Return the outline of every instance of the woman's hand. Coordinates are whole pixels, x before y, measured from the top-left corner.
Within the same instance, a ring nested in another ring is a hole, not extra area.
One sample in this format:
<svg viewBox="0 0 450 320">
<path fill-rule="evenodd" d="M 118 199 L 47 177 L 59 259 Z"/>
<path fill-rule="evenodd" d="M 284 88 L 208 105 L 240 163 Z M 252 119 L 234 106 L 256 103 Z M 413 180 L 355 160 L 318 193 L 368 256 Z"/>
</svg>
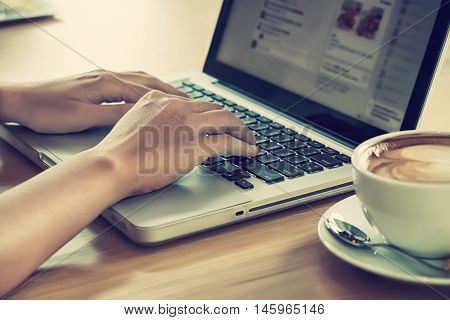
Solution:
<svg viewBox="0 0 450 320">
<path fill-rule="evenodd" d="M 19 284 L 47 258 L 95 218 L 101 211 L 127 196 L 144 193 L 161 188 L 173 182 L 209 157 L 227 154 L 242 156 L 255 156 L 258 151 L 251 131 L 234 115 L 215 104 L 200 102 L 155 90 L 142 97 L 119 121 L 109 134 L 95 147 L 79 154 L 47 170 L 35 177 L 0 195 L 0 273 L 2 277 L 0 284 L 0 297 Z M 60 121 L 65 121 L 64 130 L 69 123 L 74 130 L 97 124 L 114 123 L 126 109 L 114 117 L 101 120 L 94 118 L 102 113 L 94 103 L 78 108 L 82 115 L 72 112 L 73 122 L 62 110 L 58 121 L 49 115 L 59 108 L 67 108 L 67 104 L 42 100 L 40 107 L 50 119 L 41 119 L 39 129 L 50 129 Z M 55 83 L 56 90 L 48 90 L 53 86 L 43 85 L 44 89 L 58 97 L 60 91 L 70 93 L 74 100 L 73 81 Z M 92 90 L 89 95 L 83 94 L 97 102 L 105 99 L 105 95 Z M 130 91 L 124 90 L 115 99 L 124 99 Z M 86 113 L 90 114 L 90 123 L 86 124 Z M 77 106 L 88 102 L 76 102 Z M 174 90 L 164 86 L 165 91 Z M 78 87 L 75 92 L 83 93 Z"/>
<path fill-rule="evenodd" d="M 189 99 L 167 94 L 159 91 L 152 91 L 142 98 L 116 125 L 104 140 L 100 144 L 89 151 L 95 155 L 105 156 L 111 160 L 117 174 L 118 188 L 122 189 L 121 197 L 144 193 L 161 188 L 173 182 L 190 171 L 209 157 L 230 154 L 240 156 L 256 156 L 258 149 L 255 145 L 255 139 L 251 131 L 236 117 L 230 112 L 213 103 L 200 102 Z"/>
<path fill-rule="evenodd" d="M 143 72 L 136 72 L 116 73 L 102 70 L 98 70 L 62 79 L 34 84 L 22 85 L 14 85 L 3 87 L 0 93 L 0 122 L 17 122 L 37 132 L 44 133 L 65 133 L 82 131 L 91 127 L 115 124 L 143 95 L 152 90 L 157 90 L 182 97 L 187 97 L 184 93 Z M 100 105 L 104 102 L 125 102 L 117 105 Z"/>
</svg>

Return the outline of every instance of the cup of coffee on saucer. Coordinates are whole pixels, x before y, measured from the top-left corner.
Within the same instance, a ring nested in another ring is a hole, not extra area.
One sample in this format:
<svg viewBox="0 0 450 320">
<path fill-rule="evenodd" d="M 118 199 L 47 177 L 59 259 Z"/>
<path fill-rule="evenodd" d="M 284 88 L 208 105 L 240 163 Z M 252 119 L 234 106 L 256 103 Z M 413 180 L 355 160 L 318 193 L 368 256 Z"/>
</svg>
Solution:
<svg viewBox="0 0 450 320">
<path fill-rule="evenodd" d="M 383 235 L 389 243 L 401 248 L 416 256 L 433 258 L 446 256 L 450 255 L 450 132 L 436 132 L 404 131 L 384 135 L 373 138 L 363 143 L 356 148 L 352 157 L 354 176 L 355 189 L 369 223 Z"/>
</svg>

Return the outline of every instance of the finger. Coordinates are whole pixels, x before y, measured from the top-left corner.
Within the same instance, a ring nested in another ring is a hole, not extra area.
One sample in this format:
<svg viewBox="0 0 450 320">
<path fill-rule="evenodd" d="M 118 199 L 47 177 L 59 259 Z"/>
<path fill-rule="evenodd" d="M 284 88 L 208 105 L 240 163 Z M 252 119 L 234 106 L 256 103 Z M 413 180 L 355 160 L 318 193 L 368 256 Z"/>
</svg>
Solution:
<svg viewBox="0 0 450 320">
<path fill-rule="evenodd" d="M 190 98 L 184 98 L 166 94 L 159 91 L 153 91 L 150 95 L 145 96 L 144 99 L 151 101 L 153 94 L 157 92 L 163 96 L 163 98 L 169 99 L 166 103 L 171 103 L 174 107 L 184 113 L 187 112 L 199 113 L 211 111 L 215 111 L 224 110 L 221 106 L 215 103 L 205 102 L 201 101 L 197 101 Z"/>
<path fill-rule="evenodd" d="M 188 95 L 181 91 L 155 77 L 154 77 L 143 72 L 129 72 L 127 73 L 114 73 L 114 75 L 121 79 L 137 84 L 143 85 L 147 87 L 152 89 L 157 90 L 173 95 L 183 97 L 188 97 Z"/>
<path fill-rule="evenodd" d="M 232 113 L 226 110 L 216 110 L 214 111 L 205 112 L 194 115 L 191 120 L 191 124 L 202 134 L 219 134 L 226 133 L 231 135 L 238 139 L 239 139 L 253 145 L 256 143 L 254 135 L 250 129 L 243 124 L 243 122 Z"/>
<path fill-rule="evenodd" d="M 93 92 L 91 102 L 99 103 L 104 102 L 117 102 L 124 101 L 130 103 L 135 103 L 143 96 L 150 91 L 156 90 L 141 83 L 134 82 L 123 78 L 112 72 L 105 71 L 96 73 L 95 76 L 91 77 L 86 80 L 83 89 L 82 87 L 83 92 Z M 180 98 L 187 99 L 187 97 L 176 95 L 172 95 Z"/>
<path fill-rule="evenodd" d="M 161 93 L 163 95 L 169 98 L 185 101 L 194 102 L 195 100 L 191 99 L 193 98 L 187 97 L 183 97 L 169 94 L 156 90 L 152 90 L 152 92 L 156 92 L 157 91 Z"/>
<path fill-rule="evenodd" d="M 152 89 L 143 85 L 136 83 L 129 82 L 122 79 L 119 79 L 117 84 L 118 86 L 116 89 L 122 100 L 123 101 L 129 103 L 135 103 L 138 101 L 145 95 L 149 92 L 153 90 Z"/>
<path fill-rule="evenodd" d="M 227 134 L 222 134 L 218 135 L 205 136 L 200 138 L 198 147 L 200 155 L 205 158 L 216 156 L 229 155 L 240 156 L 253 157 L 257 155 L 259 151 L 257 146 L 251 145 L 232 136 Z"/>
<path fill-rule="evenodd" d="M 120 102 L 122 101 L 130 103 L 134 103 L 151 90 L 152 89 L 139 84 L 130 83 L 109 73 L 102 73 L 102 74 L 87 80 L 81 89 L 82 93 L 88 92 L 92 92 L 92 97 L 90 102 L 98 104 L 104 102 Z"/>
<path fill-rule="evenodd" d="M 117 83 L 121 88 L 115 88 L 123 101 L 130 103 L 135 103 L 141 99 L 144 96 L 150 92 L 157 91 L 164 95 L 168 98 L 171 98 L 186 101 L 193 101 L 192 98 L 179 96 L 166 93 L 159 90 L 153 89 L 140 84 L 127 81 L 123 79 L 117 79 L 118 83 Z"/>
<path fill-rule="evenodd" d="M 212 111 L 218 111 L 223 110 L 221 106 L 215 103 L 208 102 L 204 102 L 192 100 L 186 102 L 194 113 L 202 113 Z"/>
<path fill-rule="evenodd" d="M 82 111 L 86 116 L 88 120 L 88 127 L 113 125 L 117 123 L 134 105 L 133 103 L 122 103 L 124 104 L 106 105 L 99 105 L 95 104 L 87 105 Z"/>
</svg>

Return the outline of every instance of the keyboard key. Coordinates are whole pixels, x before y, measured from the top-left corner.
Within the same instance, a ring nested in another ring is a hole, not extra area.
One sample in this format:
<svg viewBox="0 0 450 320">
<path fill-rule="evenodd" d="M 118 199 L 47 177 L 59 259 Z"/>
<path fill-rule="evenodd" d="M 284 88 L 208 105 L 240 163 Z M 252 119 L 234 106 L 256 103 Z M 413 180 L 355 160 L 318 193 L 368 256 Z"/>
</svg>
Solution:
<svg viewBox="0 0 450 320">
<path fill-rule="evenodd" d="M 261 123 L 254 123 L 256 124 L 252 124 L 248 125 L 248 128 L 254 131 L 258 131 L 266 129 L 270 128 L 269 127 L 267 124 Z"/>
<path fill-rule="evenodd" d="M 190 81 L 183 81 L 182 83 L 186 86 L 190 86 L 190 87 L 195 85 L 196 84 Z"/>
<path fill-rule="evenodd" d="M 341 161 L 326 154 L 320 154 L 318 155 L 312 156 L 310 159 L 317 162 L 322 165 L 328 168 L 334 168 L 342 166 L 342 162 Z"/>
<path fill-rule="evenodd" d="M 220 164 L 216 164 L 211 166 L 207 168 L 210 168 L 208 169 L 218 174 L 222 174 L 224 171 L 225 173 L 225 171 L 224 167 Z"/>
<path fill-rule="evenodd" d="M 234 105 L 234 107 L 237 111 L 242 112 L 248 111 L 248 109 L 240 105 Z"/>
<path fill-rule="evenodd" d="M 209 166 L 224 162 L 225 160 L 221 157 L 212 157 L 208 158 L 205 162 L 204 160 L 203 165 L 208 166 Z"/>
<path fill-rule="evenodd" d="M 275 136 L 280 134 L 280 130 L 276 129 L 270 128 L 268 129 L 267 129 L 259 131 L 259 134 L 269 137 Z"/>
<path fill-rule="evenodd" d="M 308 157 L 315 155 L 320 154 L 319 150 L 316 149 L 311 147 L 306 147 L 298 150 L 297 152 L 302 155 Z"/>
<path fill-rule="evenodd" d="M 289 135 L 294 135 L 298 133 L 292 129 L 288 128 L 284 128 L 280 130 L 282 131 L 282 132 Z"/>
<path fill-rule="evenodd" d="M 204 95 L 208 96 L 212 96 L 215 94 L 213 92 L 205 89 L 202 91 Z"/>
<path fill-rule="evenodd" d="M 219 95 L 215 94 L 212 96 L 214 99 L 215 100 L 221 102 L 225 101 L 227 99 Z"/>
<path fill-rule="evenodd" d="M 240 170 L 235 170 L 231 172 L 225 172 L 221 175 L 225 178 L 231 181 L 234 181 L 247 178 L 250 178 L 250 175 L 246 172 L 242 170 L 238 169 Z"/>
<path fill-rule="evenodd" d="M 235 165 L 230 162 L 226 162 L 223 164 L 224 170 L 222 173 L 231 173 L 229 174 L 236 172 L 236 174 L 240 174 L 240 172 L 238 172 L 243 170 L 238 166 Z"/>
<path fill-rule="evenodd" d="M 285 161 L 281 161 L 279 162 L 270 164 L 269 167 L 270 167 L 279 172 L 285 176 L 289 178 L 292 178 L 304 175 L 304 172 L 291 164 Z"/>
<path fill-rule="evenodd" d="M 248 116 L 244 113 L 242 112 L 235 112 L 234 115 L 239 118 L 242 119 Z"/>
<path fill-rule="evenodd" d="M 328 147 L 325 147 L 321 149 L 322 152 L 333 156 L 339 154 L 339 152 L 333 149 Z"/>
<path fill-rule="evenodd" d="M 204 96 L 203 93 L 195 91 L 190 94 L 189 95 L 192 99 L 196 99 L 200 98 Z"/>
<path fill-rule="evenodd" d="M 306 144 L 302 142 L 297 140 L 293 140 L 286 143 L 283 143 L 284 146 L 293 150 L 297 150 L 306 147 Z"/>
<path fill-rule="evenodd" d="M 184 86 L 180 88 L 178 88 L 178 89 L 183 92 L 187 94 L 189 94 L 195 91 L 190 87 L 188 86 Z"/>
<path fill-rule="evenodd" d="M 351 158 L 349 156 L 342 154 L 338 154 L 340 155 L 336 155 L 335 158 L 336 158 L 347 164 L 351 163 Z"/>
<path fill-rule="evenodd" d="M 257 116 L 257 120 L 260 122 L 264 123 L 268 123 L 272 122 L 272 120 L 268 118 L 263 116 L 259 116 L 258 118 Z"/>
<path fill-rule="evenodd" d="M 260 162 L 264 164 L 266 164 L 278 161 L 280 160 L 279 158 L 271 154 L 267 154 L 259 156 L 258 155 L 257 160 Z"/>
<path fill-rule="evenodd" d="M 298 134 L 294 135 L 294 138 L 302 142 L 307 142 L 311 140 L 310 138 L 305 136 L 306 135 L 301 134 Z"/>
<path fill-rule="evenodd" d="M 283 149 L 274 150 L 272 153 L 277 156 L 281 158 L 287 157 L 295 154 L 294 152 L 289 149 L 285 148 Z"/>
<path fill-rule="evenodd" d="M 255 118 L 250 117 L 246 116 L 248 117 L 241 119 L 242 120 L 244 124 L 248 126 L 248 125 L 253 124 L 257 122 Z"/>
<path fill-rule="evenodd" d="M 253 184 L 244 179 L 239 179 L 234 182 L 236 186 L 237 186 L 245 190 L 253 189 L 254 188 Z"/>
<path fill-rule="evenodd" d="M 253 163 L 246 164 L 244 165 L 244 169 L 248 171 L 257 177 L 268 183 L 273 183 L 280 182 L 284 180 L 284 177 L 278 173 L 271 169 L 265 166 L 258 162 L 251 162 Z"/>
<path fill-rule="evenodd" d="M 246 114 L 251 117 L 258 117 L 261 115 L 253 111 L 247 110 L 249 111 L 245 111 Z"/>
<path fill-rule="evenodd" d="M 283 147 L 279 144 L 275 142 L 271 141 L 263 143 L 262 143 L 258 145 L 261 149 L 263 149 L 267 151 L 270 151 L 282 148 Z"/>
<path fill-rule="evenodd" d="M 325 145 L 321 143 L 314 140 L 310 141 L 309 140 L 308 145 L 309 145 L 315 148 L 319 149 L 324 147 Z"/>
<path fill-rule="evenodd" d="M 236 106 L 236 103 L 233 102 L 229 100 L 226 100 L 222 102 L 224 105 L 231 106 Z"/>
<path fill-rule="evenodd" d="M 219 174 L 222 174 L 226 172 L 230 173 L 236 170 L 240 170 L 240 168 L 227 161 L 228 162 L 220 163 L 216 164 L 210 167 L 210 171 L 211 170 Z"/>
<path fill-rule="evenodd" d="M 230 157 L 229 161 L 233 164 L 237 166 L 240 166 L 241 160 L 242 162 L 241 158 L 243 157 L 237 156 L 233 156 L 231 157 Z"/>
<path fill-rule="evenodd" d="M 273 140 L 280 143 L 283 143 L 294 140 L 293 139 L 293 137 L 287 134 L 283 134 L 285 133 L 272 137 L 272 141 Z"/>
<path fill-rule="evenodd" d="M 223 109 L 234 113 L 235 111 L 236 110 L 232 107 L 228 106 L 223 106 Z"/>
<path fill-rule="evenodd" d="M 216 101 L 214 100 L 210 97 L 206 96 L 202 96 L 202 97 L 195 99 L 198 101 L 211 102 L 209 103 L 214 102 Z"/>
<path fill-rule="evenodd" d="M 256 145 L 257 144 L 263 143 L 269 141 L 269 139 L 267 137 L 259 135 L 257 135 L 255 137 L 256 141 Z"/>
<path fill-rule="evenodd" d="M 280 124 L 275 122 L 271 122 L 269 125 L 273 128 L 276 129 L 280 129 L 284 128 L 284 126 Z"/>
<path fill-rule="evenodd" d="M 300 155 L 295 155 L 288 157 L 284 158 L 284 159 L 292 164 L 297 165 L 307 162 L 309 160 L 305 157 Z"/>
<path fill-rule="evenodd" d="M 196 91 L 202 91 L 205 90 L 201 87 L 197 85 L 193 85 L 192 88 L 193 89 Z"/>
<path fill-rule="evenodd" d="M 324 170 L 324 168 L 318 164 L 313 162 L 309 162 L 302 164 L 300 167 L 305 171 L 311 174 L 314 173 L 319 172 Z"/>
<path fill-rule="evenodd" d="M 249 157 L 233 156 L 229 159 L 230 161 L 230 162 L 238 166 L 239 166 L 243 163 L 252 162 L 250 161 L 255 161 L 255 158 Z"/>
<path fill-rule="evenodd" d="M 263 150 L 265 149 L 259 148 L 259 152 L 258 152 L 257 156 L 261 156 L 262 155 L 267 154 L 267 151 Z"/>
</svg>

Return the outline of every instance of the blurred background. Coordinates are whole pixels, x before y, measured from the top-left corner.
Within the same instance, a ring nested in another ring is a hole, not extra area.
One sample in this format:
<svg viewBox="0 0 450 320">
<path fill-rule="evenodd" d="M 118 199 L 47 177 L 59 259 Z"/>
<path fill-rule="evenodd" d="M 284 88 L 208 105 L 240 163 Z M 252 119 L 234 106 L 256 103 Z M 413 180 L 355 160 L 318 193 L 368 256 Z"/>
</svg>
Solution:
<svg viewBox="0 0 450 320">
<path fill-rule="evenodd" d="M 35 21 L 44 31 L 28 22 L 17 22 L 0 25 L 0 81 L 24 81 L 56 77 L 90 70 L 96 67 L 60 43 L 46 32 L 54 36 L 102 68 L 117 70 L 143 70 L 159 76 L 182 71 L 201 70 L 205 58 L 220 9 L 221 0 L 166 0 L 162 1 L 148 0 L 58 0 L 49 2 L 55 9 L 55 17 Z M 14 6 L 15 0 L 4 1 Z M 169 59 L 170 63 L 161 63 Z"/>
<path fill-rule="evenodd" d="M 187 71 L 200 71 L 206 57 L 222 1 L 217 0 L 97 0 L 47 0 L 54 8 L 56 13 L 54 18 L 36 20 L 37 26 L 27 22 L 17 22 L 0 25 L 0 81 L 29 81 L 53 78 L 95 69 L 99 67 L 119 71 L 142 70 L 160 77 Z M 432 108 L 426 108 L 421 128 L 448 129 L 448 119 L 439 116 L 448 106 L 450 102 L 445 99 L 445 91 L 450 81 L 450 58 L 447 56 L 440 75 L 431 97 Z M 13 5 L 26 0 L 3 0 L 2 2 Z M 68 48 L 76 50 L 79 54 Z"/>
</svg>

